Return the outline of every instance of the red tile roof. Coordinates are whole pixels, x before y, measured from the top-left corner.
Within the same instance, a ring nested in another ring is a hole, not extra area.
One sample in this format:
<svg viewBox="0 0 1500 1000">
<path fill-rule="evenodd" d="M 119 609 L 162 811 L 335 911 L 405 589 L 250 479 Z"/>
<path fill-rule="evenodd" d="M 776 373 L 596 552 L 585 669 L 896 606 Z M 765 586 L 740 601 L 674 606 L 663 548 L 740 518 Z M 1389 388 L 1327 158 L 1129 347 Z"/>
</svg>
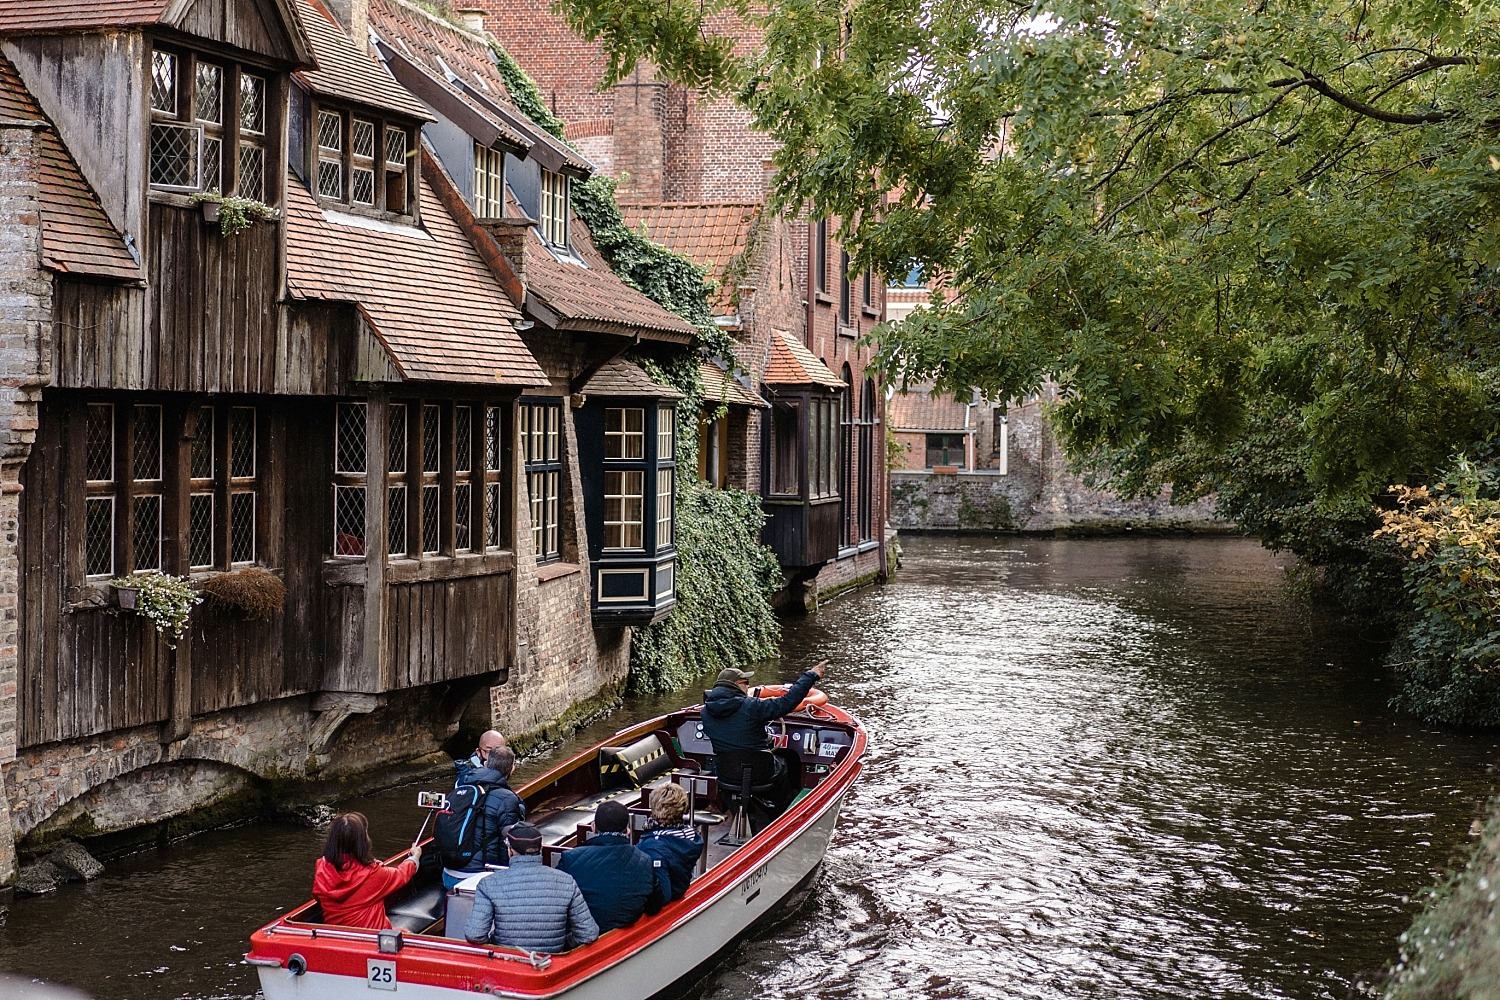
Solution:
<svg viewBox="0 0 1500 1000">
<path fill-rule="evenodd" d="M 515 107 L 487 42 L 481 36 L 438 18 L 404 0 L 370 0 L 370 23 L 380 38 L 447 88 L 519 132 L 533 148 L 527 153 L 547 167 L 586 177 L 593 167 L 574 150 L 531 121 Z"/>
<path fill-rule="evenodd" d="M 289 175 L 287 205 L 288 281 L 293 297 L 358 303 L 404 379 L 524 386 L 546 386 L 546 377 L 514 329 L 519 313 L 424 179 L 421 198 L 422 227 L 397 225 L 345 214 L 324 213 L 295 175 Z"/>
<path fill-rule="evenodd" d="M 966 427 L 967 406 L 951 396 L 934 394 L 927 388 L 915 387 L 904 393 L 897 392 L 887 403 L 887 424 L 894 431 L 935 431 L 962 432 L 972 427 Z"/>
<path fill-rule="evenodd" d="M 697 332 L 691 324 L 625 283 L 612 271 L 583 263 L 560 259 L 547 248 L 534 226 L 526 245 L 525 277 L 529 307 L 532 297 L 558 317 L 555 328 L 613 333 L 630 333 L 641 330 L 657 334 L 653 339 L 690 343 Z"/>
<path fill-rule="evenodd" d="M 50 124 L 36 132 L 40 164 L 39 189 L 43 266 L 58 272 L 128 280 L 143 279 L 141 269 L 126 247 L 123 237 L 109 221 L 91 187 Z M 0 118 L 46 122 L 46 116 L 25 86 L 13 64 L 0 55 Z"/>
<path fill-rule="evenodd" d="M 769 404 L 754 393 L 744 388 L 737 379 L 709 361 L 700 361 L 699 367 L 702 390 L 701 402 L 706 407 L 714 407 L 721 403 L 759 408 L 768 408 Z"/>
<path fill-rule="evenodd" d="M 725 281 L 725 270 L 735 258 L 746 249 L 760 205 L 753 203 L 671 203 L 651 205 L 622 205 L 621 210 L 627 225 L 638 231 L 644 223 L 646 237 L 690 259 L 708 272 L 710 278 L 720 283 L 714 306 L 716 312 L 726 314 L 732 310 L 736 290 Z"/>
<path fill-rule="evenodd" d="M 589 395 L 610 396 L 652 397 L 666 399 L 683 399 L 682 394 L 673 388 L 653 382 L 640 367 L 622 358 L 614 358 L 597 371 L 584 387 L 584 393 Z"/>
<path fill-rule="evenodd" d="M 801 341 L 786 333 L 777 331 L 770 339 L 770 358 L 763 379 L 767 385 L 795 386 L 812 385 L 830 388 L 843 388 L 845 383 L 804 346 Z"/>
<path fill-rule="evenodd" d="M 5 0 L 0 5 L 0 31 L 64 31 L 88 28 L 145 26 L 159 23 L 171 0 L 31 0 Z"/>
<path fill-rule="evenodd" d="M 42 33 L 148 27 L 162 23 L 180 24 L 193 5 L 173 0 L 0 0 L 0 33 Z M 311 49 L 290 0 L 270 0 L 280 11 L 292 50 L 285 54 L 294 64 L 312 66 Z"/>
<path fill-rule="evenodd" d="M 397 114 L 420 121 L 431 121 L 433 116 L 420 103 L 394 81 L 389 74 L 361 44 L 358 48 L 320 0 L 297 0 L 297 10 L 319 64 L 316 69 L 300 71 L 297 76 L 314 93 Z"/>
</svg>

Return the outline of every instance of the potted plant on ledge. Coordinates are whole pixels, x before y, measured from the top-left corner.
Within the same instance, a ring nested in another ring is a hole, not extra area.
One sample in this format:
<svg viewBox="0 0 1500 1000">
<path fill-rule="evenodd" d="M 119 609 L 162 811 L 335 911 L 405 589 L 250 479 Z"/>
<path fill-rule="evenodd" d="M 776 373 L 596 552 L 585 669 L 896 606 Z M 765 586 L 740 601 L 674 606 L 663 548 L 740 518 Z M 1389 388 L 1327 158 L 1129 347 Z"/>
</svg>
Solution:
<svg viewBox="0 0 1500 1000">
<path fill-rule="evenodd" d="M 150 620 L 154 628 L 167 639 L 168 647 L 175 648 L 186 628 L 192 607 L 204 599 L 196 593 L 187 578 L 153 571 L 110 580 L 120 608 L 144 616 Z"/>
<path fill-rule="evenodd" d="M 235 235 L 258 221 L 269 221 L 278 218 L 279 213 L 276 208 L 254 199 L 235 196 L 225 196 L 216 191 L 196 192 L 189 196 L 189 201 L 201 207 L 206 222 L 217 222 L 222 236 L 227 237 Z"/>
</svg>

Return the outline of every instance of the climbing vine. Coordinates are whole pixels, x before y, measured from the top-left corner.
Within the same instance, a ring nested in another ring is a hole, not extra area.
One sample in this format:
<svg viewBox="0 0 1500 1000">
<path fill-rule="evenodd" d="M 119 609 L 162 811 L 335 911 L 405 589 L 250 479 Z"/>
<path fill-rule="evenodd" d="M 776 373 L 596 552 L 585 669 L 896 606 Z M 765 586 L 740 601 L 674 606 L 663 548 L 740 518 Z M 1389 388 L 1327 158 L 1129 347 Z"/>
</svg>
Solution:
<svg viewBox="0 0 1500 1000">
<path fill-rule="evenodd" d="M 769 600 L 782 584 L 782 574 L 773 552 L 758 541 L 765 518 L 758 497 L 740 490 L 712 488 L 698 478 L 698 426 L 702 391 L 698 368 L 700 356 L 717 356 L 732 364 L 734 340 L 714 323 L 709 301 L 714 289 L 701 267 L 627 226 L 617 205 L 614 181 L 597 174 L 584 182 L 573 182 L 571 205 L 607 262 L 624 281 L 697 328 L 700 351 L 682 351 L 667 361 L 643 356 L 633 358 L 655 382 L 675 388 L 686 397 L 677 405 L 677 495 L 674 513 L 677 557 L 675 573 L 676 607 L 664 621 L 632 631 L 630 686 L 636 692 L 661 692 L 682 687 L 695 676 L 775 655 L 780 630 Z M 492 44 L 500 74 L 520 111 L 565 143 L 562 123 L 547 108 L 534 82 L 502 48 Z"/>
</svg>

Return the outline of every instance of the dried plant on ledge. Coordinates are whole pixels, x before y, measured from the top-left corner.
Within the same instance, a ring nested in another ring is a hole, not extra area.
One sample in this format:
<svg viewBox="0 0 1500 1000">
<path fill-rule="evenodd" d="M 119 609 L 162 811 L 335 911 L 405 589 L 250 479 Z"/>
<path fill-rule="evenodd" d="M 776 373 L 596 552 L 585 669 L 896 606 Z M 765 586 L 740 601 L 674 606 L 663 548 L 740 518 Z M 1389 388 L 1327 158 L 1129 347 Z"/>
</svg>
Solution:
<svg viewBox="0 0 1500 1000">
<path fill-rule="evenodd" d="M 222 605 L 238 608 L 250 619 L 265 619 L 284 608 L 286 591 L 283 581 L 274 574 L 256 567 L 247 567 L 242 569 L 212 576 L 201 584 L 202 593 Z"/>
</svg>

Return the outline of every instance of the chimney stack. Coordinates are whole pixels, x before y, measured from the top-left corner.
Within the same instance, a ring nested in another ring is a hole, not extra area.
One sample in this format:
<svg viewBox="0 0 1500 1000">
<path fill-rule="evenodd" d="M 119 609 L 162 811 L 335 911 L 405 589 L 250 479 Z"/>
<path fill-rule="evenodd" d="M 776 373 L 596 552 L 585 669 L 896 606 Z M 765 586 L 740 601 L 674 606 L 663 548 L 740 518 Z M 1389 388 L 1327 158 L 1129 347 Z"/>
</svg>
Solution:
<svg viewBox="0 0 1500 1000">
<path fill-rule="evenodd" d="M 361 52 L 367 51 L 369 44 L 369 0 L 326 0 L 327 6 Z"/>
<path fill-rule="evenodd" d="M 456 13 L 466 28 L 472 32 L 483 35 L 485 31 L 485 10 L 478 8 L 461 8 L 456 10 Z"/>
</svg>

